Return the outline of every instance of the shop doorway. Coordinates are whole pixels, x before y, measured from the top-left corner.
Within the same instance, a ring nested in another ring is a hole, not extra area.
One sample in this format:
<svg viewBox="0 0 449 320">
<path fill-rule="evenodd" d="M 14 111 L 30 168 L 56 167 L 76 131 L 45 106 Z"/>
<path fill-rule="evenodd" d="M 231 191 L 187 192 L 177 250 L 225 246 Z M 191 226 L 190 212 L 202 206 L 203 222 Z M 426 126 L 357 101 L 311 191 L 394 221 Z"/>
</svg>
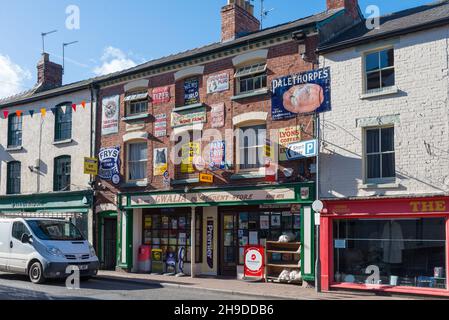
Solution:
<svg viewBox="0 0 449 320">
<path fill-rule="evenodd" d="M 237 223 L 237 215 L 234 213 L 222 213 L 220 221 L 221 229 L 220 254 L 220 274 L 224 276 L 237 276 L 237 241 L 238 239 L 236 231 Z"/>
<path fill-rule="evenodd" d="M 107 213 L 102 215 L 101 214 L 100 233 L 100 238 L 99 257 L 101 261 L 101 268 L 104 270 L 115 270 L 117 263 L 117 213 Z"/>
</svg>

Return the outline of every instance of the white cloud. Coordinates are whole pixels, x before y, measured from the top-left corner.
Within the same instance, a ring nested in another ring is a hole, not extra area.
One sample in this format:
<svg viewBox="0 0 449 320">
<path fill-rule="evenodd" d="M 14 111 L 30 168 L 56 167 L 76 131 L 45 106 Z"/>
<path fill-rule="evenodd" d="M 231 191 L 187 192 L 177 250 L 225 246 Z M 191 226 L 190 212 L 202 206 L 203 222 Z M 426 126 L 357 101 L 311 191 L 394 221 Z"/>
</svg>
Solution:
<svg viewBox="0 0 449 320">
<path fill-rule="evenodd" d="M 131 68 L 137 65 L 134 61 L 127 56 L 123 51 L 114 47 L 110 46 L 104 49 L 102 57 L 101 56 L 102 65 L 94 68 L 93 72 L 97 75 L 104 75 L 119 71 L 126 69 Z"/>
<path fill-rule="evenodd" d="M 20 92 L 24 90 L 24 81 L 31 79 L 31 73 L 13 62 L 8 56 L 0 54 L 0 97 L 6 97 L 11 96 Z"/>
</svg>

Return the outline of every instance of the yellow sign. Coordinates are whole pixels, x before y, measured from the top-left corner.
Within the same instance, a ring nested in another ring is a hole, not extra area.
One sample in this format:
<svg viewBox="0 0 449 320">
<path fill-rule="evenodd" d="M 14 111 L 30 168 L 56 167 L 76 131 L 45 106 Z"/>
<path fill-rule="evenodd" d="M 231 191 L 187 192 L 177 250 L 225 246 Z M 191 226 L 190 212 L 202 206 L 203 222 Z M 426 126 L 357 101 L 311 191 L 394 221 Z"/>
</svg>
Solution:
<svg viewBox="0 0 449 320">
<path fill-rule="evenodd" d="M 301 129 L 298 125 L 298 127 L 291 127 L 283 128 L 279 130 L 279 160 L 282 161 L 287 161 L 287 157 L 286 152 L 288 148 L 289 145 L 301 141 Z"/>
<path fill-rule="evenodd" d="M 199 177 L 200 182 L 211 183 L 213 183 L 213 175 L 209 174 L 205 174 L 201 173 Z"/>
<path fill-rule="evenodd" d="M 198 142 L 191 142 L 183 145 L 181 149 L 182 154 L 181 173 L 194 173 L 195 169 L 193 165 L 193 161 L 194 157 L 201 154 L 200 151 L 200 143 Z"/>
<path fill-rule="evenodd" d="M 95 176 L 98 175 L 98 159 L 96 158 L 91 158 L 85 157 L 84 160 L 84 174 L 93 175 Z"/>
</svg>

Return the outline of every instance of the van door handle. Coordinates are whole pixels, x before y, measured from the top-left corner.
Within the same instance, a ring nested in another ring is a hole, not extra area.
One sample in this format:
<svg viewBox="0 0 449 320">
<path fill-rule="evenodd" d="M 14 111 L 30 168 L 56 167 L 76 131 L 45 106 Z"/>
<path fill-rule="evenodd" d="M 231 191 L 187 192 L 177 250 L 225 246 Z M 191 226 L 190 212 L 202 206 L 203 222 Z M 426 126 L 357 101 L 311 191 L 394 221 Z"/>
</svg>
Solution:
<svg viewBox="0 0 449 320">
<path fill-rule="evenodd" d="M 13 243 L 14 242 L 10 241 L 10 246 L 11 250 L 13 247 Z"/>
</svg>

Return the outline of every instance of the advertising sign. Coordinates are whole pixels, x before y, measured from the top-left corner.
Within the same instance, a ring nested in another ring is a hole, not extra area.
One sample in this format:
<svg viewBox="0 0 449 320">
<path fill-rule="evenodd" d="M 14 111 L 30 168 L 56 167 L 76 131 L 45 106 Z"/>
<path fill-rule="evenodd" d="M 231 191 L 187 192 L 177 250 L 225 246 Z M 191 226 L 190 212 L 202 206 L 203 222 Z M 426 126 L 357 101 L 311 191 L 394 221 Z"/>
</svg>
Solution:
<svg viewBox="0 0 449 320">
<path fill-rule="evenodd" d="M 289 145 L 286 151 L 286 155 L 288 160 L 296 160 L 305 158 L 316 157 L 318 152 L 318 141 L 316 140 L 311 140 L 309 141 L 304 141 L 292 144 Z"/>
<path fill-rule="evenodd" d="M 200 173 L 199 178 L 200 182 L 209 183 L 213 183 L 213 175 L 209 174 Z"/>
<path fill-rule="evenodd" d="M 116 147 L 106 148 L 102 148 L 99 153 L 99 177 L 102 179 L 111 181 L 115 184 L 120 184 L 120 146 Z"/>
<path fill-rule="evenodd" d="M 225 106 L 224 102 L 219 104 L 211 105 L 212 128 L 222 128 L 225 124 Z"/>
<path fill-rule="evenodd" d="M 166 86 L 167 87 L 161 87 L 153 89 L 152 96 L 152 101 L 153 105 L 158 105 L 160 104 L 169 102 L 171 98 L 170 93 L 170 87 Z"/>
<path fill-rule="evenodd" d="M 98 160 L 97 158 L 93 158 L 85 157 L 84 160 L 84 174 L 92 175 L 94 176 L 98 175 Z"/>
<path fill-rule="evenodd" d="M 211 170 L 218 169 L 225 169 L 225 153 L 226 145 L 225 141 L 217 140 L 216 141 L 212 141 L 210 144 L 210 156 L 209 167 Z"/>
<path fill-rule="evenodd" d="M 264 248 L 263 246 L 246 246 L 244 254 L 244 279 L 264 279 L 264 269 L 265 265 Z"/>
<path fill-rule="evenodd" d="M 199 79 L 197 78 L 192 78 L 184 81 L 184 104 L 187 105 L 196 104 L 200 102 L 199 89 Z"/>
<path fill-rule="evenodd" d="M 213 93 L 225 91 L 229 90 L 229 74 L 227 73 L 223 73 L 221 74 L 210 76 L 207 80 L 207 92 L 208 94 Z"/>
<path fill-rule="evenodd" d="M 168 169 L 168 154 L 167 148 L 158 148 L 153 150 L 153 160 L 154 176 L 163 176 L 164 174 Z"/>
<path fill-rule="evenodd" d="M 155 115 L 154 132 L 154 136 L 157 137 L 163 137 L 167 136 L 167 115 L 165 114 L 157 114 L 159 115 Z"/>
<path fill-rule="evenodd" d="M 284 77 L 276 79 L 272 81 L 272 120 L 280 120 L 292 118 L 299 114 L 303 114 L 315 112 L 320 113 L 331 110 L 330 68 L 324 68 Z"/>
<path fill-rule="evenodd" d="M 118 133 L 119 120 L 120 106 L 120 95 L 108 97 L 102 100 L 102 127 L 101 131 L 103 136 L 106 135 Z"/>
<path fill-rule="evenodd" d="M 280 129 L 279 132 L 279 160 L 282 161 L 286 161 L 287 159 L 286 151 L 287 151 L 289 145 L 301 141 L 301 131 L 299 127 L 292 126 L 294 127 L 289 127 Z"/>
<path fill-rule="evenodd" d="M 156 273 L 160 274 L 163 273 L 164 269 L 163 258 L 163 254 L 161 249 L 152 249 L 151 253 L 151 257 L 152 273 Z"/>
<path fill-rule="evenodd" d="M 189 125 L 200 123 L 204 123 L 207 122 L 207 116 L 206 109 L 203 107 L 198 109 L 182 111 L 174 112 L 173 111 L 171 118 L 171 126 L 175 128 L 175 127 L 179 127 Z"/>
<path fill-rule="evenodd" d="M 193 165 L 193 160 L 195 156 L 199 156 L 200 154 L 200 143 L 198 142 L 191 142 L 183 145 L 181 149 L 182 154 L 181 173 L 194 173 L 195 169 Z"/>
<path fill-rule="evenodd" d="M 207 238 L 206 249 L 207 263 L 210 269 L 214 269 L 214 258 L 213 260 L 214 254 L 214 220 L 212 219 L 208 219 L 207 222 Z"/>
</svg>

